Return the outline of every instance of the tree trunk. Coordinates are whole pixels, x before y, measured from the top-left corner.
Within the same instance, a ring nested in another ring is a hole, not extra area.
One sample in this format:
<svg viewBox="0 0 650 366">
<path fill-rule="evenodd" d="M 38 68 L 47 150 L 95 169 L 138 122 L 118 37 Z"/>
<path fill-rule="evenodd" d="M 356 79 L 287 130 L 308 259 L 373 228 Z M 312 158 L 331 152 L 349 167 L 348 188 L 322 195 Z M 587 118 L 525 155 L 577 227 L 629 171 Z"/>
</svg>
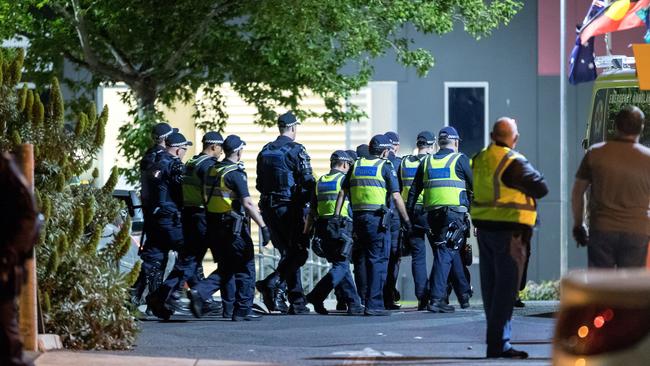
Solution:
<svg viewBox="0 0 650 366">
<path fill-rule="evenodd" d="M 137 104 L 137 115 L 140 120 L 147 115 L 152 115 L 156 112 L 157 89 L 156 82 L 149 78 L 145 78 L 137 81 L 131 85 L 129 85 L 132 89 L 136 98 Z"/>
</svg>

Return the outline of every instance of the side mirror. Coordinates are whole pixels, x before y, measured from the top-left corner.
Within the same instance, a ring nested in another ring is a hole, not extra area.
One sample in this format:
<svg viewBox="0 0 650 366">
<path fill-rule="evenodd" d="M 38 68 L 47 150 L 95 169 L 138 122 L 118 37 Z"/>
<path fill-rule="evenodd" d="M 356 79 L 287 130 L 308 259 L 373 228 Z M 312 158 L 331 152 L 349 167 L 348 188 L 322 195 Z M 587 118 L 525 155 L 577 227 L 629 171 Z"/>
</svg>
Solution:
<svg viewBox="0 0 650 366">
<path fill-rule="evenodd" d="M 589 147 L 589 143 L 587 138 L 586 138 L 582 140 L 582 146 L 584 150 L 587 150 Z"/>
</svg>

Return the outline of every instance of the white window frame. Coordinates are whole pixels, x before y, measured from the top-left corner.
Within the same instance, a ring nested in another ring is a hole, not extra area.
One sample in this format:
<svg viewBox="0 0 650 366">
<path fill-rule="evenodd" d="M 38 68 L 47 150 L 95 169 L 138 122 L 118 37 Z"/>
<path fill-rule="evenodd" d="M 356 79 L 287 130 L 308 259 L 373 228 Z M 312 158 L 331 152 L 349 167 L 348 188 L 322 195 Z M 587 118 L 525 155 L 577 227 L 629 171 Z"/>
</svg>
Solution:
<svg viewBox="0 0 650 366">
<path fill-rule="evenodd" d="M 449 88 L 484 88 L 485 92 L 484 105 L 484 146 L 487 146 L 489 142 L 489 83 L 484 81 L 480 82 L 444 82 L 444 126 L 449 126 Z"/>
</svg>

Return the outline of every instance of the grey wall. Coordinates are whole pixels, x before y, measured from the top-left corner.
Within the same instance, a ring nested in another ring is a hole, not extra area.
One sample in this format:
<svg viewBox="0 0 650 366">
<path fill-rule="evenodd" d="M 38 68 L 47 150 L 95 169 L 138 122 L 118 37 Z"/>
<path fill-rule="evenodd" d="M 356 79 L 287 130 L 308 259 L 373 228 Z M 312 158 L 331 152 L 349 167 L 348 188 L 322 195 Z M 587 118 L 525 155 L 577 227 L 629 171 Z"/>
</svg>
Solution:
<svg viewBox="0 0 650 366">
<path fill-rule="evenodd" d="M 535 235 L 529 273 L 529 278 L 536 281 L 560 278 L 560 246 L 559 230 L 560 226 L 559 117 L 559 76 L 542 77 L 537 74 L 537 1 L 527 1 L 523 9 L 508 26 L 495 31 L 490 37 L 480 41 L 474 40 L 459 27 L 452 33 L 442 36 L 430 36 L 415 35 L 416 46 L 431 50 L 436 58 L 436 65 L 426 78 L 419 78 L 413 70 L 407 70 L 397 64 L 390 55 L 377 61 L 375 80 L 393 80 L 398 82 L 398 131 L 401 138 L 402 152 L 406 153 L 413 147 L 416 134 L 423 129 L 438 131 L 444 124 L 444 81 L 487 81 L 489 85 L 489 120 L 493 121 L 500 116 L 511 116 L 518 121 L 521 138 L 517 148 L 546 176 L 550 189 L 550 194 L 539 202 L 539 209 L 541 224 Z M 581 141 L 584 135 L 587 111 L 590 106 L 591 84 L 576 87 L 569 85 L 569 117 L 568 121 L 569 167 L 570 184 L 582 154 Z M 586 265 L 586 250 L 576 248 L 571 240 L 569 246 L 569 262 L 571 267 L 582 267 Z M 410 277 L 410 260 L 404 260 L 401 275 Z M 476 289 L 478 282 L 473 279 Z"/>
</svg>

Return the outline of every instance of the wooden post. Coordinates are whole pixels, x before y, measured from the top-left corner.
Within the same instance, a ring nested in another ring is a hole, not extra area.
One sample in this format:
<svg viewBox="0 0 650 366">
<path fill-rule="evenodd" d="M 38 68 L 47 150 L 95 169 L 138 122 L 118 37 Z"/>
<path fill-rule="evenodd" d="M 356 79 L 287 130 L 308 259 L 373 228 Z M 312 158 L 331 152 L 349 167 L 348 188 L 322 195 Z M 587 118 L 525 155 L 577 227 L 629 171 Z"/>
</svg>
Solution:
<svg viewBox="0 0 650 366">
<path fill-rule="evenodd" d="M 19 299 L 19 323 L 20 329 L 23 339 L 24 349 L 31 351 L 37 351 L 38 346 L 37 295 L 36 268 L 35 261 L 35 252 L 31 259 L 27 260 L 25 264 L 26 276 L 26 282 L 23 287 Z M 20 165 L 22 173 L 26 180 L 31 191 L 34 192 L 34 152 L 33 145 L 29 144 L 22 144 L 16 152 L 16 156 Z"/>
</svg>

